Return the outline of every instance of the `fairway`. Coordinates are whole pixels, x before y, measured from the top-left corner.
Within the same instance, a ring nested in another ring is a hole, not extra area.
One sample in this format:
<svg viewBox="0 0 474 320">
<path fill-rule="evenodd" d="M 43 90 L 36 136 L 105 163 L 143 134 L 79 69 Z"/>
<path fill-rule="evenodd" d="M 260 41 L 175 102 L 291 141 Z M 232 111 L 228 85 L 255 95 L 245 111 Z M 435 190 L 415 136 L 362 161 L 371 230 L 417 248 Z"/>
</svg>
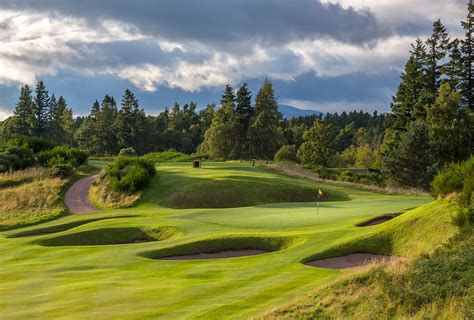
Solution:
<svg viewBox="0 0 474 320">
<path fill-rule="evenodd" d="M 370 235 L 404 221 L 415 209 L 381 225 L 357 228 L 357 224 L 380 215 L 398 213 L 426 204 L 432 200 L 428 197 L 379 194 L 341 186 L 323 184 L 276 174 L 258 166 L 232 163 L 204 163 L 203 168 L 193 169 L 190 164 L 163 163 L 157 167 L 157 174 L 135 207 L 126 209 L 110 210 L 99 213 L 70 215 L 47 223 L 1 233 L 0 240 L 0 295 L 5 298 L 0 299 L 0 314 L 8 319 L 61 317 L 68 318 L 196 318 L 211 319 L 251 317 L 307 293 L 312 289 L 337 277 L 342 271 L 317 268 L 304 265 L 305 259 L 339 244 Z M 193 254 L 206 247 L 213 252 L 219 249 L 261 249 L 268 252 L 245 257 L 193 260 L 166 260 L 157 258 L 172 253 Z M 319 188 L 324 194 L 318 213 L 315 202 Z M 248 248 L 249 243 L 256 243 L 256 247 Z"/>
</svg>

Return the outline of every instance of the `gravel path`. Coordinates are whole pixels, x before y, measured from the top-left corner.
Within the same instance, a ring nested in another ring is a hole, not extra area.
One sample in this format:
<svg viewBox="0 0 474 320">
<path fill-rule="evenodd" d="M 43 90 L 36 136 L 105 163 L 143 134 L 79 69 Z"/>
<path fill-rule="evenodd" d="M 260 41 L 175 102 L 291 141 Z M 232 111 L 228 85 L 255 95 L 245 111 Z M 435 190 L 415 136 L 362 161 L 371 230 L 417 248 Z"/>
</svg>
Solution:
<svg viewBox="0 0 474 320">
<path fill-rule="evenodd" d="M 90 202 L 88 198 L 89 188 L 90 190 L 91 185 L 97 176 L 98 175 L 94 175 L 79 180 L 73 184 L 65 194 L 65 202 L 71 214 L 72 213 L 85 213 L 100 212 Z"/>
</svg>

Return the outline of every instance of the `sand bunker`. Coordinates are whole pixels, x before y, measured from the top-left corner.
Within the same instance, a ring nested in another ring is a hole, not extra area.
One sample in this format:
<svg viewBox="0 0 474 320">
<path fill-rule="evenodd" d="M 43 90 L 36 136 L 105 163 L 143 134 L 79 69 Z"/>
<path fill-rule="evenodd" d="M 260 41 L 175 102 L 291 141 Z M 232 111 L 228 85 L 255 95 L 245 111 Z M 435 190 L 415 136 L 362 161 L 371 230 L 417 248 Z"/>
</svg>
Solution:
<svg viewBox="0 0 474 320">
<path fill-rule="evenodd" d="M 388 215 L 383 215 L 369 220 L 365 222 L 359 224 L 356 226 L 362 227 L 367 226 L 371 226 L 381 224 L 390 220 L 399 215 L 395 214 L 386 214 Z"/>
<path fill-rule="evenodd" d="M 211 259 L 217 259 L 230 258 L 246 256 L 250 256 L 268 253 L 267 251 L 254 249 L 246 249 L 244 250 L 227 250 L 215 253 L 204 253 L 184 255 L 173 256 L 158 258 L 158 260 L 190 260 Z"/>
<path fill-rule="evenodd" d="M 386 256 L 367 253 L 354 253 L 348 255 L 337 257 L 323 259 L 306 262 L 305 265 L 322 268 L 335 269 L 351 269 L 366 266 L 373 263 L 385 263 L 394 261 L 398 261 L 404 259 L 403 257 L 395 256 Z"/>
</svg>

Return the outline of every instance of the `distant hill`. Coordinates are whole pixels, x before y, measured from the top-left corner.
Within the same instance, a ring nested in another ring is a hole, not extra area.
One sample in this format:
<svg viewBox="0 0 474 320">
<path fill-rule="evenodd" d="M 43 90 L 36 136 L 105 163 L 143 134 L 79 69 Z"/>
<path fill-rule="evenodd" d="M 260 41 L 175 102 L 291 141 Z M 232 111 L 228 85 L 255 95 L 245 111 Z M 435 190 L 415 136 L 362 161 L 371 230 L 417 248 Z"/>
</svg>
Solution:
<svg viewBox="0 0 474 320">
<path fill-rule="evenodd" d="M 283 117 L 289 119 L 295 117 L 303 116 L 318 115 L 322 114 L 323 113 L 318 111 L 312 110 L 304 110 L 294 107 L 286 105 L 279 105 L 279 110 L 283 115 Z"/>
</svg>

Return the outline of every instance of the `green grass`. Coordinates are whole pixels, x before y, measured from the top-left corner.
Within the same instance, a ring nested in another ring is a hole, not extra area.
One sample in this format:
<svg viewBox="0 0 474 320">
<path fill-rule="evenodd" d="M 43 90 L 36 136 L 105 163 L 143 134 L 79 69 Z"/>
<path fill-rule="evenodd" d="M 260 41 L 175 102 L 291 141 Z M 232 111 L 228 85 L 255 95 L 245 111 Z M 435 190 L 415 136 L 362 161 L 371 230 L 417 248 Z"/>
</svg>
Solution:
<svg viewBox="0 0 474 320">
<path fill-rule="evenodd" d="M 84 215 L 71 215 L 36 226 L 0 233 L 0 293 L 4 299 L 0 299 L 0 314 L 7 318 L 159 318 L 193 318 L 214 319 L 251 317 L 306 294 L 315 288 L 338 278 L 344 272 L 304 266 L 301 262 L 315 255 L 343 248 L 366 239 L 375 249 L 378 239 L 389 239 L 390 245 L 379 241 L 381 249 L 412 257 L 431 250 L 457 232 L 450 224 L 449 204 L 444 201 L 426 204 L 433 200 L 428 197 L 380 194 L 336 185 L 330 185 L 280 175 L 247 164 L 231 163 L 205 163 L 202 169 L 193 169 L 190 163 L 162 163 L 157 168 L 157 174 L 134 207 Z M 169 254 L 211 252 L 221 249 L 240 249 L 249 247 L 264 249 L 271 252 L 261 255 L 214 260 L 178 261 L 149 259 Z M 419 206 L 423 207 L 404 213 L 384 225 L 370 227 L 356 227 L 359 223 L 382 214 L 401 212 Z M 293 198 L 271 188 L 298 195 L 301 190 L 323 190 L 325 196 L 318 212 L 313 198 Z M 202 208 L 201 200 L 188 195 L 198 188 L 202 195 L 222 197 L 212 203 L 214 208 Z M 244 207 L 216 208 L 216 201 L 226 201 L 240 206 L 241 193 L 250 199 Z M 185 209 L 175 209 L 169 202 L 177 193 L 186 195 Z M 142 232 L 159 241 L 132 243 L 136 232 Z M 223 189 L 223 184 L 233 190 L 232 194 Z M 93 246 L 84 239 L 95 239 Z M 11 238 L 20 232 L 25 236 Z M 115 241 L 103 241 L 109 236 Z M 103 165 L 103 161 L 92 164 Z"/>
</svg>

